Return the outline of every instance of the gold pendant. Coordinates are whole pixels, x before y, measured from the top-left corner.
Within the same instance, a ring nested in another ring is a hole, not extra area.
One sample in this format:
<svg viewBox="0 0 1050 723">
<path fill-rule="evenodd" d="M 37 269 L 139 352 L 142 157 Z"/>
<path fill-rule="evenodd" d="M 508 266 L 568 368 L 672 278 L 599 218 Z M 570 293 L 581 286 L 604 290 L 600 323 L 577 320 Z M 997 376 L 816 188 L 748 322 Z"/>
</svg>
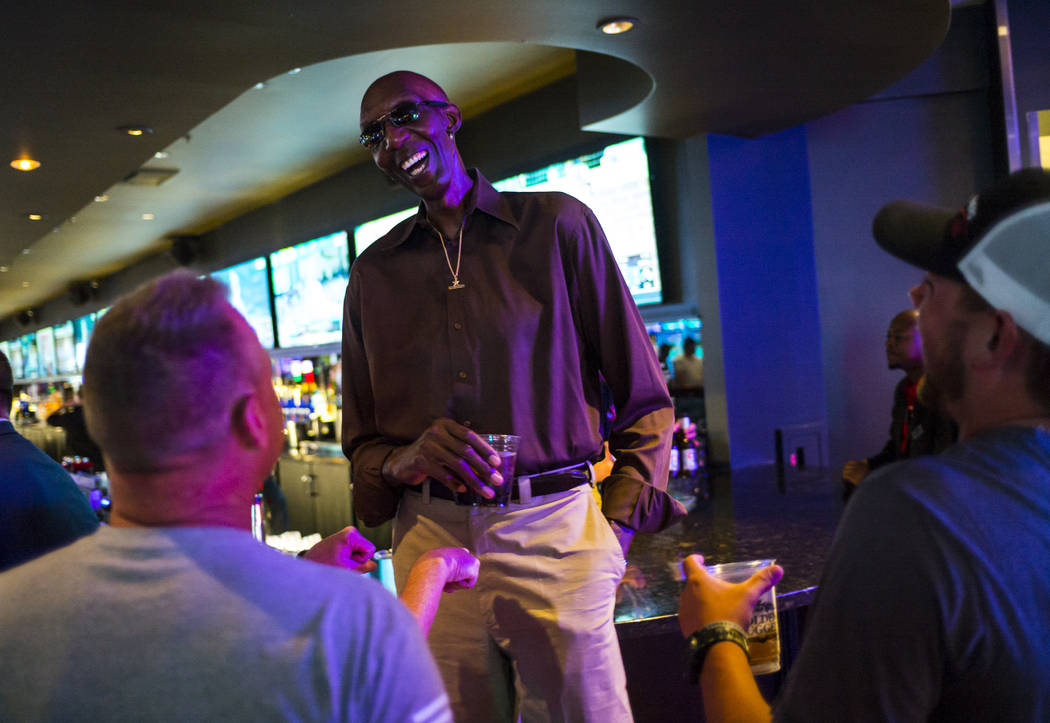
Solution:
<svg viewBox="0 0 1050 723">
<path fill-rule="evenodd" d="M 465 285 L 457 279 L 455 279 L 453 284 L 449 285 L 447 288 L 450 290 L 455 290 L 465 288 Z"/>
</svg>

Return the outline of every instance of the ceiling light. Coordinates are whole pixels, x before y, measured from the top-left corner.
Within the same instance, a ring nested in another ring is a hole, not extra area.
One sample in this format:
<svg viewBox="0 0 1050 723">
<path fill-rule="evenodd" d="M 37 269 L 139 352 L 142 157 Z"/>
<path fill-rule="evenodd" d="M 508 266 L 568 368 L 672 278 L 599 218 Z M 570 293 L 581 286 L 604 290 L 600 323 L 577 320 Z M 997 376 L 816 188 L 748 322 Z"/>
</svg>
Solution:
<svg viewBox="0 0 1050 723">
<path fill-rule="evenodd" d="M 25 249 L 23 249 L 22 254 L 27 255 L 31 253 L 31 249 L 27 248 Z"/>
<path fill-rule="evenodd" d="M 155 215 L 151 213 L 143 213 L 141 217 L 143 219 L 141 220 L 151 221 L 155 219 Z"/>
<path fill-rule="evenodd" d="M 23 288 L 27 288 L 31 285 L 29 281 L 22 281 L 22 284 L 21 284 Z M 31 317 L 32 315 L 30 312 L 29 316 Z"/>
<path fill-rule="evenodd" d="M 30 212 L 26 214 L 27 219 L 31 221 L 40 221 L 46 219 L 46 214 L 41 213 L 37 212 Z"/>
<path fill-rule="evenodd" d="M 95 202 L 105 202 L 109 200 L 109 199 L 108 195 L 104 194 L 99 194 L 101 195 L 98 195 L 94 198 Z"/>
<path fill-rule="evenodd" d="M 131 136 L 141 136 L 151 134 L 153 133 L 152 128 L 142 125 L 126 125 L 118 128 L 119 131 Z"/>
<path fill-rule="evenodd" d="M 165 151 L 159 151 L 154 154 L 154 158 L 159 159 L 165 159 L 169 157 L 169 153 Z"/>
<path fill-rule="evenodd" d="M 9 267 L 5 266 L 0 266 L 0 273 L 6 273 L 9 269 Z"/>
<path fill-rule="evenodd" d="M 266 84 L 263 82 L 258 82 L 252 87 L 255 89 L 260 90 L 265 88 Z"/>
<path fill-rule="evenodd" d="M 633 28 L 639 21 L 635 18 L 623 16 L 617 17 L 606 18 L 598 22 L 597 27 L 602 33 L 613 35 L 625 33 Z"/>
<path fill-rule="evenodd" d="M 29 172 L 40 167 L 40 162 L 29 158 L 22 158 L 10 162 L 11 167 L 17 170 Z"/>
<path fill-rule="evenodd" d="M 288 72 L 289 75 L 293 75 L 298 74 L 303 70 L 301 68 L 297 67 L 298 68 L 294 68 L 289 71 Z"/>
</svg>

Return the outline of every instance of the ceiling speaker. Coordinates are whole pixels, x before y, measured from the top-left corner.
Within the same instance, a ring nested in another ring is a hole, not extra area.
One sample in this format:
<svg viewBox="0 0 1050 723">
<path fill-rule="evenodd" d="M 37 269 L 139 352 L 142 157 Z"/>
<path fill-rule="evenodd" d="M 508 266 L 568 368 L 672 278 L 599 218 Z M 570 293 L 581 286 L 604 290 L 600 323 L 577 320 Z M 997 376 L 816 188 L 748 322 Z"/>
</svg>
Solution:
<svg viewBox="0 0 1050 723">
<path fill-rule="evenodd" d="M 35 311 L 32 309 L 26 309 L 18 314 L 17 317 L 18 322 L 24 327 L 29 325 L 34 320 L 35 316 Z"/>
<path fill-rule="evenodd" d="M 182 236 L 174 238 L 170 252 L 175 261 L 183 266 L 190 266 L 200 258 L 202 247 L 202 241 L 200 237 L 196 236 Z"/>
</svg>

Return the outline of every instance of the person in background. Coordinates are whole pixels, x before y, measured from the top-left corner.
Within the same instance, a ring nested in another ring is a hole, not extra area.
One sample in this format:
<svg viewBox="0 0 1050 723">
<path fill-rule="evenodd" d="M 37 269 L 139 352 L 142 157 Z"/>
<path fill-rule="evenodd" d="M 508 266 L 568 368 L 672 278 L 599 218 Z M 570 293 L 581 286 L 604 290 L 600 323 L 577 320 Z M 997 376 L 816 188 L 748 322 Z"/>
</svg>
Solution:
<svg viewBox="0 0 1050 723">
<path fill-rule="evenodd" d="M 874 219 L 874 237 L 886 251 L 928 272 L 910 294 L 919 314 L 926 376 L 959 426 L 960 442 L 944 452 L 887 465 L 859 488 L 840 522 L 799 652 L 772 713 L 777 720 L 903 720 L 1050 721 L 1050 580 L 1039 563 L 1050 559 L 1050 171 L 1025 168 L 978 194 L 959 213 L 900 201 L 885 206 Z M 771 714 L 753 679 L 743 647 L 734 643 L 734 625 L 747 627 L 756 598 L 784 573 L 772 565 L 742 584 L 727 584 L 708 576 L 698 555 L 686 559 L 687 582 L 678 616 L 684 635 L 696 635 L 706 720 L 768 720 Z"/>
<path fill-rule="evenodd" d="M 412 562 L 434 546 L 463 546 L 482 558 L 475 590 L 453 596 L 438 611 L 429 637 L 458 721 L 555 720 L 625 721 L 631 718 L 623 666 L 613 621 L 616 587 L 624 572 L 626 552 L 635 531 L 657 531 L 678 520 L 686 511 L 665 491 L 673 420 L 670 398 L 645 329 L 600 225 L 586 205 L 562 193 L 498 193 L 479 171 L 466 168 L 456 144 L 462 114 L 435 82 L 404 70 L 377 79 L 361 101 L 361 139 L 381 172 L 421 198 L 420 210 L 365 250 L 353 264 L 346 296 L 343 327 L 343 446 L 351 462 L 356 516 L 372 527 L 394 517 L 394 575 L 399 589 Z M 603 483 L 601 506 L 592 495 L 590 465 L 602 457 L 601 384 L 607 382 L 617 414 L 608 437 L 614 467 Z M 514 479 L 503 479 L 500 461 L 481 433 L 511 433 L 522 437 Z M 468 490 L 486 502 L 502 484 L 511 485 L 511 501 L 505 508 L 473 506 L 465 499 Z"/>
<path fill-rule="evenodd" d="M 686 337 L 682 344 L 682 354 L 672 360 L 673 372 L 673 390 L 676 395 L 702 395 L 704 383 L 702 359 L 696 356 L 696 341 L 691 337 Z"/>
<path fill-rule="evenodd" d="M 9 359 L 0 351 L 0 571 L 13 567 L 73 541 L 96 530 L 99 522 L 87 499 L 65 469 L 17 432 L 9 418 L 13 400 L 13 375 Z"/>
<path fill-rule="evenodd" d="M 63 389 L 63 405 L 45 418 L 48 425 L 59 427 L 65 430 L 66 438 L 66 451 L 73 456 L 85 457 L 90 460 L 96 471 L 101 471 L 104 467 L 101 451 L 91 438 L 86 429 L 82 404 L 71 386 Z"/>
<path fill-rule="evenodd" d="M 271 383 L 269 358 L 249 325 L 227 301 L 223 284 L 181 269 L 147 284 L 117 302 L 96 325 L 84 367 L 84 407 L 89 432 L 103 450 L 112 493 L 111 524 L 59 550 L 0 574 L 0 659 L 14 662 L 0 679 L 0 720 L 274 720 L 451 721 L 447 698 L 419 628 L 405 607 L 375 582 L 343 570 L 289 557 L 254 540 L 250 531 L 250 504 L 283 448 L 282 413 Z M 444 587 L 473 584 L 477 561 L 464 550 L 436 550 L 412 570 L 404 597 L 425 629 Z M 350 528 L 317 544 L 306 557 L 351 566 L 369 558 L 368 543 Z"/>
<path fill-rule="evenodd" d="M 888 368 L 892 370 L 898 369 L 905 372 L 905 377 L 897 384 L 894 394 L 889 441 L 879 453 L 869 458 L 849 461 L 843 467 L 841 476 L 845 484 L 844 495 L 848 498 L 859 483 L 872 471 L 894 461 L 929 454 L 936 454 L 952 445 L 957 438 L 957 428 L 954 422 L 946 416 L 920 392 L 924 370 L 921 335 L 918 326 L 918 310 L 910 309 L 898 313 L 891 321 L 886 335 L 885 350 Z"/>
</svg>

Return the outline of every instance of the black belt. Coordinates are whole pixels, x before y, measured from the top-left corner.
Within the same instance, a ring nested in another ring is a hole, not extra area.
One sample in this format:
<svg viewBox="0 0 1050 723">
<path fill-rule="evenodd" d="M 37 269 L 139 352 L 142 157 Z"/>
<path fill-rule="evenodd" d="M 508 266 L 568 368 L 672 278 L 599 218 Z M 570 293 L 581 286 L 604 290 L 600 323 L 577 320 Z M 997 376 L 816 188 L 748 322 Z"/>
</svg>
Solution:
<svg viewBox="0 0 1050 723">
<path fill-rule="evenodd" d="M 588 463 L 584 462 L 568 470 L 562 470 L 545 474 L 529 475 L 522 475 L 514 479 L 511 495 L 511 502 L 520 502 L 518 479 L 528 477 L 532 497 L 564 492 L 580 485 L 591 481 L 591 472 Z M 440 481 L 429 479 L 430 496 L 455 502 L 455 493 Z M 407 487 L 410 491 L 421 494 L 423 485 Z"/>
</svg>

